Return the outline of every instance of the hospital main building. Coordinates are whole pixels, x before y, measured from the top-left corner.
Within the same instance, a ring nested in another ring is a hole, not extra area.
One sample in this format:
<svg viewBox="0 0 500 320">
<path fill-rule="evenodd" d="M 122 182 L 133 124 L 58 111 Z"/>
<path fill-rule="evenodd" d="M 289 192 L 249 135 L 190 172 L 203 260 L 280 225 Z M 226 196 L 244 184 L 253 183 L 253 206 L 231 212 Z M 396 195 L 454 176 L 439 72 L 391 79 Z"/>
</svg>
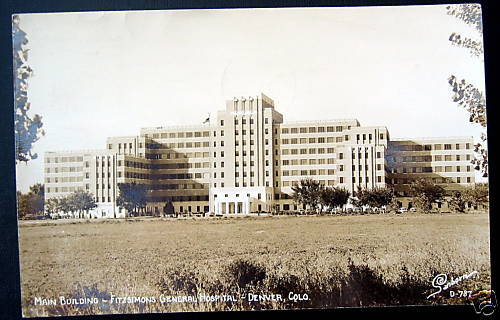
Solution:
<svg viewBox="0 0 500 320">
<path fill-rule="evenodd" d="M 302 208 L 291 199 L 292 186 L 305 178 L 311 178 L 327 186 L 339 186 L 353 192 L 359 187 L 366 188 L 393 186 L 402 205 L 409 205 L 409 186 L 413 180 L 424 178 L 448 189 L 455 189 L 474 183 L 474 170 L 471 164 L 473 153 L 473 137 L 453 137 L 406 139 L 392 139 L 384 126 L 364 127 L 355 119 L 284 122 L 282 114 L 275 110 L 273 100 L 263 94 L 257 96 L 235 98 L 226 102 L 226 108 L 206 125 L 143 128 L 139 136 L 111 137 L 107 139 L 106 149 L 56 152 L 45 152 L 45 199 L 63 196 L 77 190 L 84 190 L 93 194 L 98 205 L 91 213 L 93 217 L 126 217 L 126 211 L 116 205 L 119 183 L 134 182 L 148 185 L 149 212 L 161 213 L 166 203 L 171 200 L 177 213 L 251 214 L 257 212 L 296 211 Z"/>
</svg>

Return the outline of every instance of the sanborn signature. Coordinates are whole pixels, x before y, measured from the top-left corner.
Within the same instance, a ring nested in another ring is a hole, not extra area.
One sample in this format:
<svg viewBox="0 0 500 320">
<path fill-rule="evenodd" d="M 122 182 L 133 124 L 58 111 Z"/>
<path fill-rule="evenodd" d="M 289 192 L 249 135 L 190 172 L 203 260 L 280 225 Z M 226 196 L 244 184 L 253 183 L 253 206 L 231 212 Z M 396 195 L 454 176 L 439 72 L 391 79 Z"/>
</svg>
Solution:
<svg viewBox="0 0 500 320">
<path fill-rule="evenodd" d="M 464 280 L 468 279 L 478 274 L 478 271 L 474 271 L 468 274 L 465 274 L 454 279 L 452 276 L 451 281 L 448 282 L 448 278 L 447 274 L 439 274 L 435 276 L 432 282 L 433 287 L 438 289 L 439 290 L 429 295 L 427 298 L 428 299 L 442 292 L 447 290 L 451 287 L 456 285 Z"/>
</svg>

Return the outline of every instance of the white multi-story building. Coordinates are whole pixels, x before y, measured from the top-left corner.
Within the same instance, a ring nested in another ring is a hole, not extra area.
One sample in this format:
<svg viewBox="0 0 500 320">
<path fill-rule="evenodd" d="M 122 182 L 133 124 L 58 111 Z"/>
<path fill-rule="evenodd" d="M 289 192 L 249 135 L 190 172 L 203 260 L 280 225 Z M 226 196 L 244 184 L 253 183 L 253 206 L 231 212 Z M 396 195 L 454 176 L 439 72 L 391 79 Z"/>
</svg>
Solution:
<svg viewBox="0 0 500 320">
<path fill-rule="evenodd" d="M 389 184 L 394 186 L 400 197 L 405 198 L 408 184 L 414 179 L 425 178 L 450 188 L 474 183 L 474 173 L 470 162 L 473 151 L 472 137 L 391 140 L 386 126 L 364 127 L 355 119 L 284 122 L 282 114 L 275 110 L 273 100 L 263 94 L 258 96 L 234 98 L 226 102 L 226 109 L 217 112 L 217 116 L 205 125 L 143 128 L 138 136 L 108 138 L 106 150 L 91 151 L 45 152 L 45 182 L 47 198 L 62 196 L 78 189 L 86 190 L 93 194 L 99 207 L 91 213 L 97 217 L 123 217 L 126 211 L 115 206 L 119 183 L 132 182 L 148 184 L 148 210 L 154 213 L 161 213 L 166 203 L 171 200 L 177 213 L 249 214 L 259 212 L 294 211 L 300 208 L 291 198 L 292 186 L 305 178 L 311 178 L 325 185 L 343 187 L 352 192 L 360 188 L 384 187 Z"/>
</svg>

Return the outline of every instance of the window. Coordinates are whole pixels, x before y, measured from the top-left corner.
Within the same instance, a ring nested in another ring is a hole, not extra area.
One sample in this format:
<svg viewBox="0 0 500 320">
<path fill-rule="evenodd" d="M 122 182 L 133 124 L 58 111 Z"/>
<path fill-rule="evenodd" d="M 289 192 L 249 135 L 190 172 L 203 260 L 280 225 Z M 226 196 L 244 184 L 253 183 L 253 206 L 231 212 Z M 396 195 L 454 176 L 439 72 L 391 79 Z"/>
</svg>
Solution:
<svg viewBox="0 0 500 320">
<path fill-rule="evenodd" d="M 343 159 L 343 153 L 339 153 L 339 159 Z"/>
<path fill-rule="evenodd" d="M 224 120 L 220 120 L 220 125 L 223 126 L 224 126 Z"/>
<path fill-rule="evenodd" d="M 265 118 L 265 119 L 264 123 L 267 124 L 268 124 L 268 118 Z"/>
<path fill-rule="evenodd" d="M 451 150 L 451 144 L 444 144 L 444 150 Z"/>
</svg>

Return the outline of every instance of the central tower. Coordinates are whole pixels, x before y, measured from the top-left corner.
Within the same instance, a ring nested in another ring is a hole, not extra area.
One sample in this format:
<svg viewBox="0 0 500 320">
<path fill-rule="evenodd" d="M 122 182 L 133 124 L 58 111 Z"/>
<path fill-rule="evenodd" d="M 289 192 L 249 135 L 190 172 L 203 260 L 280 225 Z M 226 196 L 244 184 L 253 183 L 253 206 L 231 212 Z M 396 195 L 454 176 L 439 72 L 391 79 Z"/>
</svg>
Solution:
<svg viewBox="0 0 500 320">
<path fill-rule="evenodd" d="M 275 160 L 278 156 L 278 150 L 275 146 L 274 136 L 277 132 L 276 125 L 283 123 L 283 116 L 274 109 L 274 101 L 265 95 L 261 94 L 257 96 L 237 97 L 226 101 L 226 109 L 217 113 L 217 119 L 213 134 L 212 170 L 211 201 L 211 207 L 214 212 L 220 212 L 220 208 L 215 207 L 221 203 L 232 203 L 222 211 L 234 213 L 245 211 L 244 204 L 249 200 L 248 209 L 258 211 L 271 209 L 270 204 L 273 199 L 274 173 L 274 166 Z M 240 198 L 234 201 L 220 198 Z M 241 211 L 239 206 L 241 202 Z M 231 206 L 235 206 L 234 210 Z"/>
</svg>

